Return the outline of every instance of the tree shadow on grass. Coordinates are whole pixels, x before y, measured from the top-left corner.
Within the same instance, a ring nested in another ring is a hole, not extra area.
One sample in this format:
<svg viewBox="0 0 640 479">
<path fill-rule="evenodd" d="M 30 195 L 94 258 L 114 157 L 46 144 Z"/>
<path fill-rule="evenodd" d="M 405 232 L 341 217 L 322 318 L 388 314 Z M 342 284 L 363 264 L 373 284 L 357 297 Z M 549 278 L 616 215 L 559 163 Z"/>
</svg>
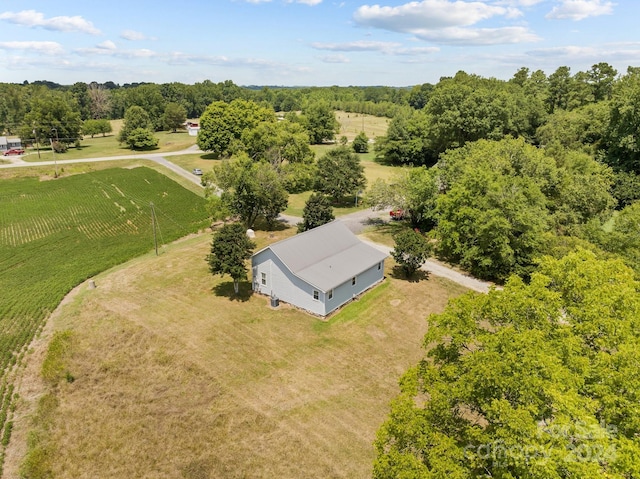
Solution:
<svg viewBox="0 0 640 479">
<path fill-rule="evenodd" d="M 291 226 L 285 221 L 278 219 L 275 220 L 272 224 L 268 224 L 263 218 L 258 218 L 255 222 L 253 228 L 254 230 L 267 231 L 280 231 L 285 230 Z"/>
<path fill-rule="evenodd" d="M 247 282 L 240 282 L 239 287 L 239 291 L 236 295 L 234 288 L 233 281 L 227 281 L 218 284 L 212 288 L 214 294 L 219 297 L 227 297 L 231 301 L 245 302 L 249 300 L 253 292 L 251 288 L 251 284 Z"/>
<path fill-rule="evenodd" d="M 207 153 L 201 155 L 200 158 L 204 160 L 217 160 L 219 159 L 219 155 L 216 153 Z"/>
<path fill-rule="evenodd" d="M 390 276 L 395 279 L 409 281 L 407 282 L 417 283 L 423 280 L 429 280 L 430 272 L 421 269 L 415 272 L 412 276 L 408 276 L 403 268 L 397 265 L 395 265 L 392 269 Z"/>
</svg>

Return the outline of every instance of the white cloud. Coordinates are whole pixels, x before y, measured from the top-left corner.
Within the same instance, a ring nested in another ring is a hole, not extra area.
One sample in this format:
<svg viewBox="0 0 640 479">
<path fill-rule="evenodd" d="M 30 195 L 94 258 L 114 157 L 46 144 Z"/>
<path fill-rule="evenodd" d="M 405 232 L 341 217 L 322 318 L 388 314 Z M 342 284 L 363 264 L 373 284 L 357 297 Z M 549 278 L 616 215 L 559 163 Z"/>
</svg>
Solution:
<svg viewBox="0 0 640 479">
<path fill-rule="evenodd" d="M 83 56 L 101 55 L 127 59 L 153 58 L 161 56 L 158 53 L 147 49 L 123 50 L 118 50 L 116 45 L 111 41 L 105 41 L 91 48 L 79 48 L 74 50 L 74 53 Z"/>
<path fill-rule="evenodd" d="M 532 0 L 502 2 L 503 6 L 497 4 L 493 5 L 479 1 L 467 2 L 456 0 L 424 0 L 419 2 L 416 1 L 393 7 L 376 5 L 370 6 L 361 6 L 354 14 L 354 21 L 361 25 L 402 33 L 409 33 L 420 39 L 440 44 L 475 45 L 507 44 L 536 41 L 540 39 L 527 28 L 521 26 L 492 28 L 469 28 L 482 21 L 497 17 L 512 19 L 524 15 L 515 5 L 530 4 Z"/>
<path fill-rule="evenodd" d="M 418 55 L 431 54 L 440 50 L 436 47 L 420 47 L 408 48 L 402 47 L 402 44 L 394 42 L 362 41 L 354 41 L 356 42 L 334 43 L 325 43 L 317 42 L 310 44 L 314 49 L 331 51 L 352 52 L 379 52 L 392 55 Z"/>
<path fill-rule="evenodd" d="M 340 64 L 350 63 L 350 61 L 346 56 L 339 54 L 337 55 L 329 55 L 321 57 L 320 58 L 321 61 L 325 63 Z"/>
<path fill-rule="evenodd" d="M 120 37 L 127 40 L 132 41 L 139 41 L 144 40 L 147 38 L 146 37 L 143 33 L 132 30 L 125 30 L 121 32 Z"/>
<path fill-rule="evenodd" d="M 91 22 L 86 20 L 80 16 L 61 16 L 45 18 L 43 13 L 37 12 L 34 10 L 25 10 L 20 12 L 5 12 L 0 15 L 0 20 L 4 20 L 14 24 L 30 27 L 40 27 L 49 30 L 68 32 L 79 32 L 97 35 L 101 33 Z"/>
<path fill-rule="evenodd" d="M 95 47 L 97 48 L 111 51 L 116 50 L 117 47 L 116 47 L 115 43 L 109 40 L 105 40 L 107 41 L 102 42 Z"/>
<path fill-rule="evenodd" d="M 561 0 L 560 5 L 554 7 L 545 17 L 549 19 L 567 19 L 579 21 L 589 17 L 613 14 L 614 3 L 608 1 L 596 0 Z"/>
<path fill-rule="evenodd" d="M 354 15 L 354 19 L 358 24 L 399 32 L 411 32 L 416 29 L 438 29 L 456 26 L 468 26 L 495 16 L 502 16 L 512 13 L 509 8 L 494 6 L 481 2 L 470 2 L 443 0 L 424 0 L 419 2 L 411 2 L 395 7 L 375 5 L 364 5 L 358 8 Z"/>
<path fill-rule="evenodd" d="M 540 40 L 538 36 L 523 27 L 481 28 L 463 28 L 451 27 L 434 31 L 432 30 L 417 30 L 413 32 L 418 38 L 425 40 L 443 44 L 456 45 L 484 45 L 511 44 L 533 42 Z"/>
<path fill-rule="evenodd" d="M 5 50 L 14 50 L 35 52 L 36 53 L 46 55 L 59 55 L 64 53 L 64 48 L 58 42 L 44 41 L 10 41 L 8 42 L 0 42 L 0 49 Z"/>
</svg>

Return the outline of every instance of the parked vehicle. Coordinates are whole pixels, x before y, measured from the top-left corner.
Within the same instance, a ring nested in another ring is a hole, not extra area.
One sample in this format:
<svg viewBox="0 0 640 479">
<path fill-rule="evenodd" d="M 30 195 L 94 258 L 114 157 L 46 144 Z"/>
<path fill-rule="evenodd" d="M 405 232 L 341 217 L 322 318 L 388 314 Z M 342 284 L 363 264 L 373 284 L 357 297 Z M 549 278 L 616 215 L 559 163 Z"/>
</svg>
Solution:
<svg viewBox="0 0 640 479">
<path fill-rule="evenodd" d="M 403 209 L 398 208 L 390 211 L 390 215 L 391 219 L 396 220 L 400 220 L 404 219 L 405 215 L 405 213 Z"/>
<path fill-rule="evenodd" d="M 10 149 L 4 152 L 4 156 L 15 155 L 23 155 L 25 152 L 25 150 L 21 149 Z"/>
<path fill-rule="evenodd" d="M 203 174 L 202 170 L 199 168 L 194 168 L 192 171 L 193 174 L 198 176 L 202 176 Z"/>
</svg>

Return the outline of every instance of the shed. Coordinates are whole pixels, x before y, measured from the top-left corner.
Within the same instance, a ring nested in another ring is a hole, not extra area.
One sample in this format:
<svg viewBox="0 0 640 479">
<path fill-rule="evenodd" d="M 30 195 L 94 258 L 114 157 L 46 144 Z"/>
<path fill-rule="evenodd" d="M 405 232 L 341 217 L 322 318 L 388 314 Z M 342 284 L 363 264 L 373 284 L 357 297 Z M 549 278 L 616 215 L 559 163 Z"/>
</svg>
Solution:
<svg viewBox="0 0 640 479">
<path fill-rule="evenodd" d="M 384 262 L 388 255 L 362 242 L 339 219 L 329 223 L 270 245 L 252 255 L 252 287 L 255 292 L 271 296 L 320 316 L 325 316 L 383 280 L 384 276 Z"/>
</svg>

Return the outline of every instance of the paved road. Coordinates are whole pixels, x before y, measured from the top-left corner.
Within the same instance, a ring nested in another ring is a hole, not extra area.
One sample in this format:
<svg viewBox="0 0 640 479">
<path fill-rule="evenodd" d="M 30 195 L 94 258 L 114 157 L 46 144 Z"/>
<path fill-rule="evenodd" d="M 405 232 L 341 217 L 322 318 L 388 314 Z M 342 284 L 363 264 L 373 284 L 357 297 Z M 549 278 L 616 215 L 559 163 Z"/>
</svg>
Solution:
<svg viewBox="0 0 640 479">
<path fill-rule="evenodd" d="M 189 154 L 204 153 L 195 145 L 185 150 L 165 153 L 138 154 L 69 160 L 34 162 L 26 162 L 20 157 L 4 157 L 12 162 L 0 165 L 0 168 L 12 168 L 42 166 L 51 166 L 56 163 L 60 165 L 66 164 L 136 159 L 145 159 L 153 161 L 180 175 L 196 184 L 201 186 L 200 178 L 169 161 L 165 157 Z M 476 291 L 486 293 L 493 284 L 485 282 L 459 272 L 433 261 L 427 261 L 422 268 L 432 274 L 443 277 Z M 389 220 L 388 211 L 374 211 L 370 209 L 364 209 L 340 217 L 339 220 L 345 223 L 354 234 L 360 234 L 367 226 Z M 290 224 L 294 225 L 301 221 L 300 217 L 285 215 L 280 215 L 280 219 Z M 392 249 L 383 245 L 363 240 L 381 251 L 389 253 Z"/>
<path fill-rule="evenodd" d="M 427 260 L 421 268 L 431 274 L 445 278 L 475 291 L 483 293 L 487 293 L 494 284 L 480 280 L 452 269 L 436 261 Z M 389 216 L 387 211 L 374 211 L 370 209 L 366 209 L 339 217 L 338 220 L 344 222 L 350 230 L 356 234 L 362 233 L 365 228 L 370 225 L 382 222 L 389 221 Z M 392 248 L 381 244 L 372 242 L 365 239 L 361 238 L 363 242 L 369 244 L 380 251 L 390 254 Z M 292 225 L 299 223 L 303 218 L 287 215 L 280 215 L 280 219 Z"/>
</svg>

